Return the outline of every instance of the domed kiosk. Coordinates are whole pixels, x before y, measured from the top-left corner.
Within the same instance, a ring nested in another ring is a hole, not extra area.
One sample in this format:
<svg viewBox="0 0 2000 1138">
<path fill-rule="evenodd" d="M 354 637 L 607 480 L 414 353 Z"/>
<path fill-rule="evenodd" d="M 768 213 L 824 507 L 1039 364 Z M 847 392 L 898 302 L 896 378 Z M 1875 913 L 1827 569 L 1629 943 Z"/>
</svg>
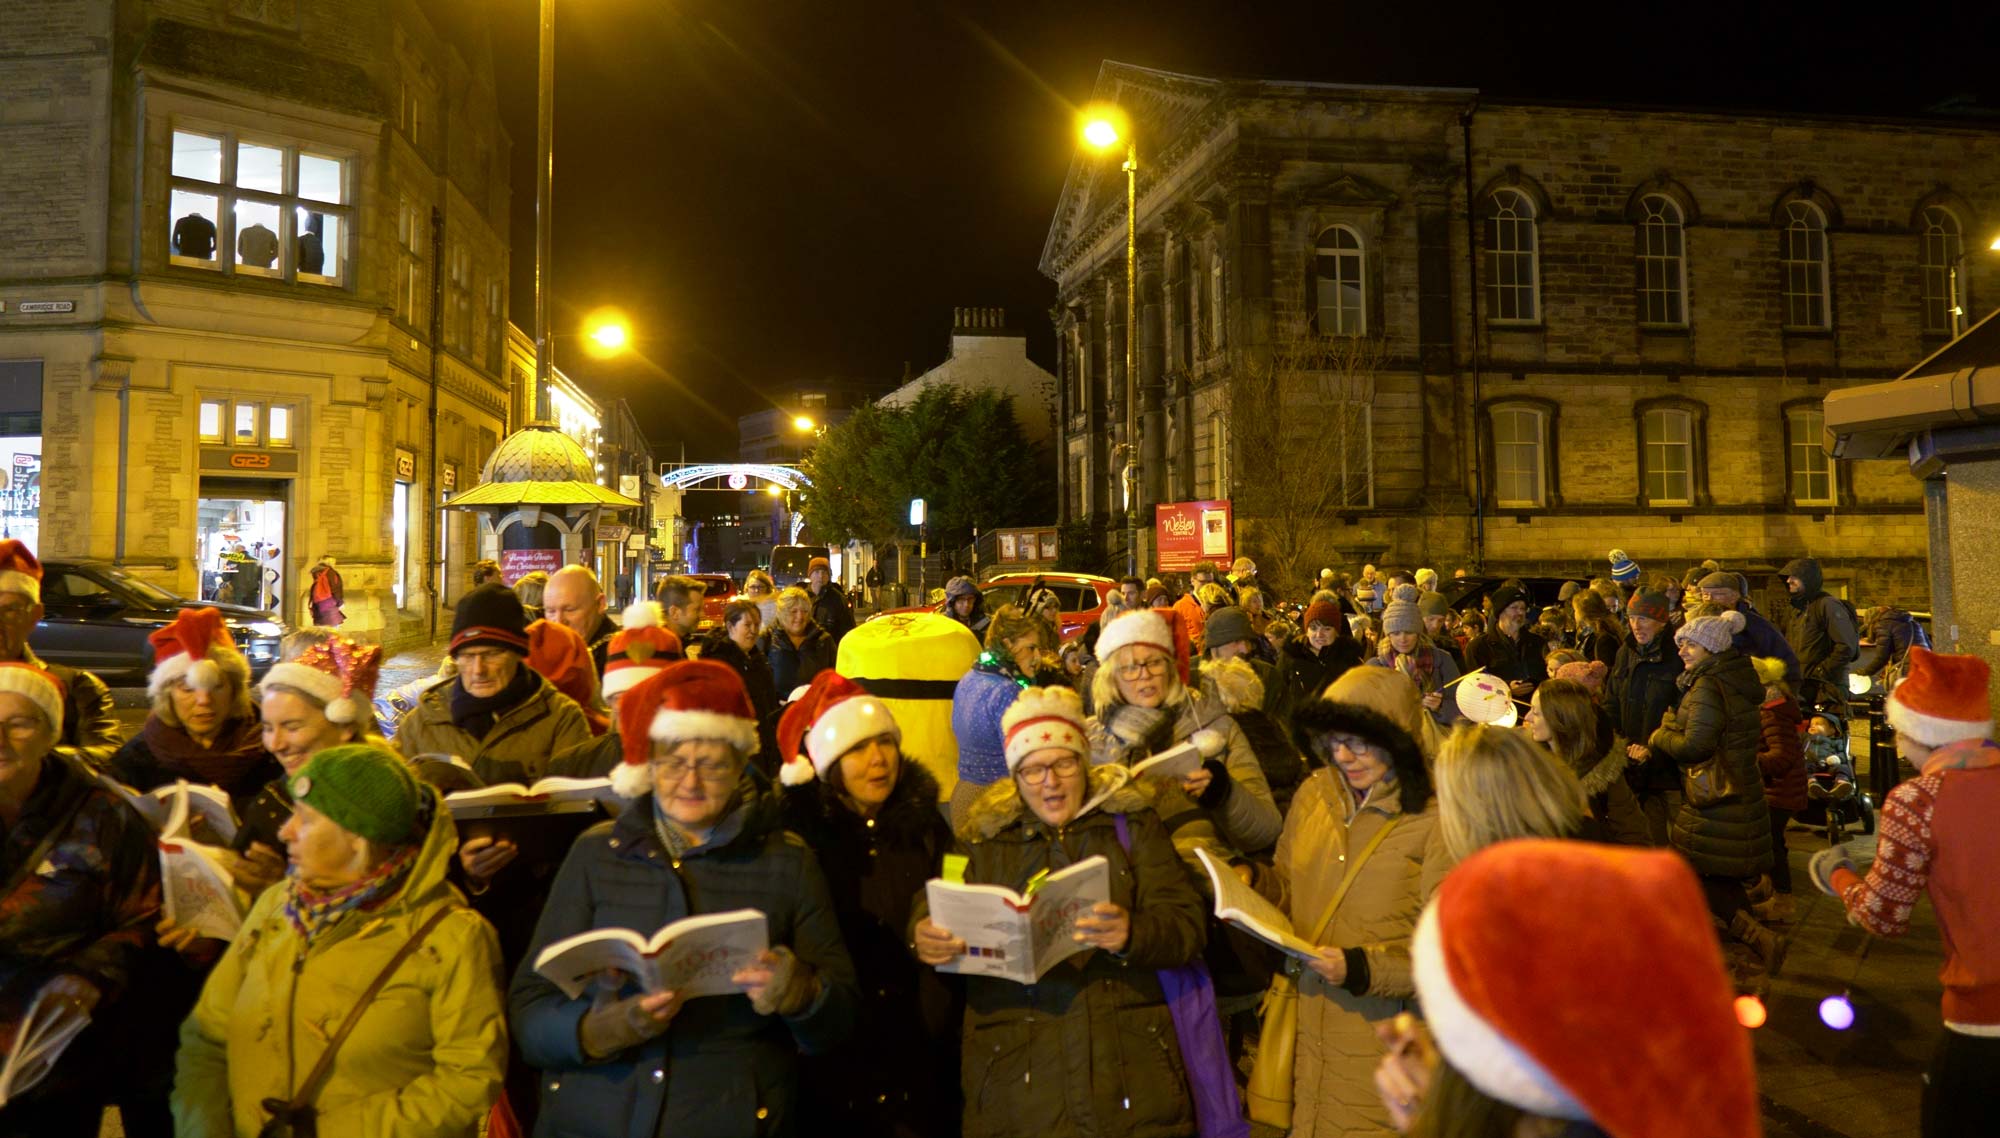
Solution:
<svg viewBox="0 0 2000 1138">
<path fill-rule="evenodd" d="M 641 503 L 598 484 L 591 458 L 578 443 L 549 424 L 530 424 L 508 436 L 485 462 L 480 483 L 454 496 L 448 508 L 475 511 L 481 519 L 480 556 L 498 560 L 508 583 L 536 569 L 551 571 L 567 564 L 591 564 L 596 526 L 605 512 L 640 508 Z"/>
</svg>

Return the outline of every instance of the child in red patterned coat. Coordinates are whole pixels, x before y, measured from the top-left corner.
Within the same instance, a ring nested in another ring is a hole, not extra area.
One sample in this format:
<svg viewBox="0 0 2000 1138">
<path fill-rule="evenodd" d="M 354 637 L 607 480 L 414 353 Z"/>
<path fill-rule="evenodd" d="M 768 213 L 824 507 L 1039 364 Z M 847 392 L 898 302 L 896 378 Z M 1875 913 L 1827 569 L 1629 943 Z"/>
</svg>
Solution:
<svg viewBox="0 0 2000 1138">
<path fill-rule="evenodd" d="M 1897 751 L 1919 769 L 1919 776 L 1893 790 L 1881 809 L 1876 859 L 1864 879 L 1841 846 L 1824 850 L 1811 860 L 1814 885 L 1843 902 L 1851 921 L 1880 936 L 1905 934 L 1918 896 L 1927 892 L 1935 909 L 1945 955 L 1942 972 L 1944 1033 L 1925 1078 L 1921 1133 L 1927 1138 L 2000 1135 L 2000 1097 L 1991 1093 L 1991 1074 L 2000 1067 L 2000 884 L 1991 874 L 2000 857 L 2000 771 L 2000 747 L 1993 742 L 1987 663 L 1974 656 L 1938 654 L 1913 646 L 1909 674 L 1887 700 L 1887 719 L 1897 733 Z"/>
</svg>

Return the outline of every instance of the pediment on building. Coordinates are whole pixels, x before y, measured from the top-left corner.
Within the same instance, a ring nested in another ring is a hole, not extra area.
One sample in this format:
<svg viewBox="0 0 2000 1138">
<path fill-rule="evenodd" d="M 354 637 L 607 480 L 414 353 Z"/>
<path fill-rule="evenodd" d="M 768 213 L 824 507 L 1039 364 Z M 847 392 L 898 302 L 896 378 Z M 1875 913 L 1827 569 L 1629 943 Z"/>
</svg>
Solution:
<svg viewBox="0 0 2000 1138">
<path fill-rule="evenodd" d="M 1202 124 L 1225 91 L 1221 81 L 1107 61 L 1101 67 L 1092 102 L 1115 104 L 1129 117 L 1138 144 L 1140 193 L 1143 197 L 1150 172 Z M 1122 223 L 1125 178 L 1122 167 L 1123 154 L 1100 154 L 1077 145 L 1041 257 L 1041 270 L 1053 279 L 1080 247 L 1097 238 L 1106 227 Z"/>
<path fill-rule="evenodd" d="M 1320 182 L 1297 187 L 1282 198 L 1287 204 L 1357 206 L 1387 208 L 1397 203 L 1398 195 L 1386 187 L 1360 176 L 1342 171 Z"/>
</svg>

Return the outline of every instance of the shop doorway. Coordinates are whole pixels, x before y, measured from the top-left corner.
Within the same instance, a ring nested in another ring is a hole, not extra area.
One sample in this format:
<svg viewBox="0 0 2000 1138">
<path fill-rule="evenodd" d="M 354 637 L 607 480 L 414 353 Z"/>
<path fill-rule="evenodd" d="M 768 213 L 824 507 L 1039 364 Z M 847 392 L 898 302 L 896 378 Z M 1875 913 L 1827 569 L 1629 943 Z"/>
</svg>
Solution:
<svg viewBox="0 0 2000 1138">
<path fill-rule="evenodd" d="M 289 484 L 284 482 L 212 478 L 202 478 L 197 513 L 197 555 L 203 600 L 284 613 L 287 599 L 285 550 L 290 546 L 287 532 Z"/>
</svg>

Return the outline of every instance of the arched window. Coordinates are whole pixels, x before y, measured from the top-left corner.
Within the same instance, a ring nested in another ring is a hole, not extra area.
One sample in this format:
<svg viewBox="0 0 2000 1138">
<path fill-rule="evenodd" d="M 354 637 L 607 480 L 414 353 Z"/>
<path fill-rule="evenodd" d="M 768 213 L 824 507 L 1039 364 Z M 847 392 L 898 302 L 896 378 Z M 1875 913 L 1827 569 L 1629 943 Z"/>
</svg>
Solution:
<svg viewBox="0 0 2000 1138">
<path fill-rule="evenodd" d="M 1942 206 L 1932 205 L 1922 209 L 1922 269 L 1924 329 L 1927 333 L 1953 335 L 1963 330 L 1963 315 L 1966 309 L 1964 280 L 1960 270 L 1963 253 L 1963 233 L 1960 221 L 1952 211 Z"/>
<path fill-rule="evenodd" d="M 1683 327 L 1687 324 L 1686 299 L 1686 267 L 1682 210 L 1673 200 L 1663 195 L 1652 194 L 1640 201 L 1640 220 L 1637 227 L 1637 254 L 1639 318 L 1644 325 Z"/>
<path fill-rule="evenodd" d="M 1358 336 L 1365 332 L 1365 288 L 1363 247 L 1359 236 L 1347 226 L 1333 226 L 1319 235 L 1316 251 L 1316 330 L 1322 335 Z"/>
<path fill-rule="evenodd" d="M 1495 504 L 1501 508 L 1538 508 L 1546 504 L 1547 496 L 1547 413 L 1540 407 L 1528 404 L 1500 404 L 1490 410 L 1493 443 Z"/>
<path fill-rule="evenodd" d="M 1525 193 L 1515 189 L 1499 189 L 1492 194 L 1485 228 L 1489 299 L 1490 322 L 1531 324 L 1539 321 L 1538 286 L 1538 249 L 1535 205 Z"/>
<path fill-rule="evenodd" d="M 1819 330 L 1829 328 L 1827 248 L 1825 216 L 1817 205 L 1803 200 L 1794 200 L 1785 204 L 1783 229 L 1781 233 L 1781 261 L 1785 307 L 1784 324 L 1790 328 Z"/>
</svg>

